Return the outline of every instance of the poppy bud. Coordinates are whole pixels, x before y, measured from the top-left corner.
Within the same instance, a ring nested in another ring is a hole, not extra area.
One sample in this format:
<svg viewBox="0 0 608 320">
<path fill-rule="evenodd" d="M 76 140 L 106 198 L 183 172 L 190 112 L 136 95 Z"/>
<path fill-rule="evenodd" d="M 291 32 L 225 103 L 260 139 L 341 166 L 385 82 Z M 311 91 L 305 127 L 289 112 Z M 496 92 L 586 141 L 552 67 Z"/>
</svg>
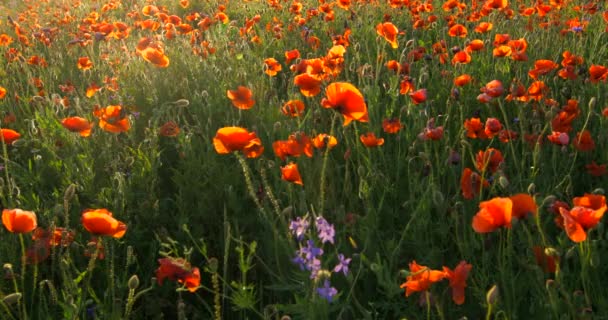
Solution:
<svg viewBox="0 0 608 320">
<path fill-rule="evenodd" d="M 507 178 L 505 176 L 501 175 L 498 181 L 500 186 L 504 189 L 505 189 L 509 186 L 509 182 Z"/>
<path fill-rule="evenodd" d="M 571 259 L 576 253 L 576 246 L 574 246 L 569 249 L 568 250 L 565 255 L 566 260 L 567 259 Z"/>
<path fill-rule="evenodd" d="M 76 189 L 76 185 L 74 184 L 70 184 L 64 193 L 64 202 L 68 202 L 74 197 Z"/>
<path fill-rule="evenodd" d="M 435 190 L 433 193 L 433 198 L 432 196 L 433 204 L 438 207 L 442 205 L 445 199 L 443 195 L 439 190 Z"/>
<path fill-rule="evenodd" d="M 20 293 L 13 293 L 6 296 L 2 299 L 3 304 L 7 305 L 8 306 L 18 303 L 22 296 L 22 294 Z"/>
<path fill-rule="evenodd" d="M 604 195 L 605 193 L 604 189 L 602 188 L 598 188 L 594 189 L 592 193 L 595 194 Z"/>
<path fill-rule="evenodd" d="M 489 305 L 493 305 L 498 301 L 499 295 L 499 291 L 497 285 L 494 285 L 487 291 L 486 296 L 486 301 L 488 304 Z"/>
<path fill-rule="evenodd" d="M 281 213 L 282 216 L 291 216 L 293 213 L 293 206 L 289 206 L 285 208 L 284 208 Z"/>
<path fill-rule="evenodd" d="M 12 279 L 14 275 L 12 264 L 8 263 L 7 263 L 5 264 L 4 264 L 3 268 L 5 275 L 5 279 Z"/>
<path fill-rule="evenodd" d="M 542 200 L 541 207 L 548 206 L 554 203 L 556 200 L 557 199 L 556 196 L 552 195 L 550 195 L 546 197 Z"/>
<path fill-rule="evenodd" d="M 133 275 L 128 281 L 128 286 L 130 290 L 134 290 L 138 288 L 140 283 L 139 279 L 137 275 Z"/>
<path fill-rule="evenodd" d="M 283 316 L 279 319 L 282 320 L 292 320 L 292 318 L 290 316 L 286 315 Z"/>
<path fill-rule="evenodd" d="M 545 284 L 546 289 L 548 290 L 556 288 L 557 284 L 554 279 L 548 279 Z"/>
<path fill-rule="evenodd" d="M 530 183 L 527 189 L 528 194 L 532 195 L 534 194 L 536 189 L 536 185 L 534 183 Z"/>
<path fill-rule="evenodd" d="M 180 99 L 176 101 L 175 100 L 174 105 L 177 107 L 185 107 L 189 106 L 190 103 L 189 100 L 185 99 Z"/>
<path fill-rule="evenodd" d="M 596 98 L 594 97 L 592 97 L 589 102 L 588 105 L 589 109 L 591 110 L 595 107 L 596 103 Z"/>
<path fill-rule="evenodd" d="M 362 177 L 366 175 L 366 171 L 367 171 L 365 167 L 363 166 L 359 166 L 357 170 L 357 173 L 359 177 Z"/>
<path fill-rule="evenodd" d="M 275 132 L 280 130 L 282 125 L 281 122 L 278 121 L 274 123 L 273 127 L 273 131 Z"/>
<path fill-rule="evenodd" d="M 557 249 L 550 247 L 546 247 L 544 251 L 545 255 L 551 257 L 558 258 L 560 255 L 559 251 Z"/>
<path fill-rule="evenodd" d="M 217 272 L 219 266 L 219 262 L 217 258 L 210 258 L 208 261 L 208 265 L 211 272 L 213 273 Z"/>
</svg>

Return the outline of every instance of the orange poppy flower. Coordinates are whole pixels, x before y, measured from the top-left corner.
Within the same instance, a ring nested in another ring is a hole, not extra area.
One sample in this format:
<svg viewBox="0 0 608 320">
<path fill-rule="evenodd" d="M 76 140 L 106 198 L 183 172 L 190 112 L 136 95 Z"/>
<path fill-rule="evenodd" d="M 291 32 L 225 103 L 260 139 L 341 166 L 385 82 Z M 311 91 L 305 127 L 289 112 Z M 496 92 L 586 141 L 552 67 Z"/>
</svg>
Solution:
<svg viewBox="0 0 608 320">
<path fill-rule="evenodd" d="M 330 108 L 337 109 L 344 117 L 344 126 L 348 125 L 352 120 L 363 122 L 368 122 L 369 120 L 366 102 L 362 94 L 356 87 L 349 83 L 343 82 L 330 83 L 326 89 L 326 98 L 322 99 L 321 103 L 324 108 Z"/>
<path fill-rule="evenodd" d="M 285 160 L 286 156 L 299 157 L 302 153 L 311 158 L 313 153 L 312 148 L 312 143 L 311 139 L 301 132 L 297 134 L 293 134 L 289 136 L 288 140 L 281 140 L 273 142 L 273 149 L 275 153 L 281 160 Z"/>
<path fill-rule="evenodd" d="M 156 272 L 156 277 L 159 285 L 162 285 L 165 278 L 173 281 L 177 280 L 179 284 L 183 284 L 190 292 L 195 292 L 200 285 L 200 270 L 196 267 L 193 268 L 189 262 L 182 258 L 174 258 L 168 257 L 157 260 L 160 265 Z"/>
<path fill-rule="evenodd" d="M 605 210 L 605 204 L 603 210 L 595 210 L 591 208 L 580 206 L 576 206 L 569 210 L 562 207 L 559 208 L 560 214 L 563 220 L 563 227 L 571 240 L 578 243 L 586 240 L 587 236 L 586 231 L 596 226 L 602 217 Z"/>
<path fill-rule="evenodd" d="M 4 99 L 7 93 L 7 91 L 4 87 L 0 86 L 0 99 Z"/>
<path fill-rule="evenodd" d="M 463 25 L 459 24 L 454 24 L 448 31 L 448 35 L 452 37 L 459 37 L 464 38 L 467 36 L 468 32 L 467 28 Z"/>
<path fill-rule="evenodd" d="M 485 151 L 479 151 L 476 157 L 476 168 L 481 172 L 488 170 L 492 173 L 495 173 L 499 167 L 504 161 L 503 155 L 502 155 L 501 151 L 493 148 L 489 148 Z"/>
<path fill-rule="evenodd" d="M 535 63 L 535 68 L 529 71 L 528 74 L 532 79 L 537 80 L 538 76 L 545 75 L 549 73 L 553 70 L 559 67 L 559 65 L 551 60 L 547 60 L 543 59 L 544 60 L 537 60 Z"/>
<path fill-rule="evenodd" d="M 485 123 L 484 131 L 485 135 L 489 138 L 492 138 L 497 135 L 502 129 L 503 128 L 501 123 L 500 122 L 497 118 L 488 118 Z"/>
<path fill-rule="evenodd" d="M 584 152 L 591 151 L 596 148 L 595 147 L 595 143 L 589 131 L 588 130 L 584 130 L 584 131 L 577 133 L 576 139 L 573 142 L 574 147 L 578 150 Z"/>
<path fill-rule="evenodd" d="M 525 218 L 526 215 L 530 213 L 530 214 L 535 215 L 537 214 L 537 206 L 534 200 L 530 195 L 524 193 L 520 193 L 509 197 L 513 203 L 512 212 L 512 217 L 515 217 L 519 219 Z"/>
<path fill-rule="evenodd" d="M 14 130 L 10 129 L 6 129 L 2 128 L 4 129 L 0 129 L 0 131 L 2 135 L 3 142 L 8 145 L 13 143 L 14 141 L 18 140 L 21 136 L 19 133 Z"/>
<path fill-rule="evenodd" d="M 458 305 L 462 305 L 465 301 L 465 289 L 467 285 L 466 280 L 472 268 L 472 265 L 463 260 L 458 264 L 454 270 L 447 267 L 443 266 L 444 277 L 449 280 L 449 285 L 452 290 L 452 298 L 454 302 Z"/>
<path fill-rule="evenodd" d="M 468 43 L 465 49 L 465 51 L 470 52 L 479 51 L 483 50 L 485 46 L 483 41 L 479 39 L 474 39 Z"/>
<path fill-rule="evenodd" d="M 460 87 L 464 86 L 468 84 L 472 81 L 472 77 L 468 74 L 464 74 L 459 76 L 458 75 L 455 79 L 454 77 L 454 85 Z"/>
<path fill-rule="evenodd" d="M 127 226 L 123 222 L 119 221 L 112 217 L 112 213 L 103 207 L 102 209 L 87 209 L 82 214 L 81 221 L 85 229 L 92 234 L 99 235 L 111 236 L 115 238 L 120 238 L 124 236 L 127 230 Z"/>
<path fill-rule="evenodd" d="M 493 24 L 490 22 L 481 22 L 474 28 L 475 32 L 480 33 L 484 33 L 488 32 L 493 29 Z"/>
<path fill-rule="evenodd" d="M 300 53 L 298 49 L 292 49 L 294 50 L 286 51 L 285 53 L 285 57 L 286 61 L 285 62 L 287 65 L 291 63 L 291 61 L 296 59 L 300 58 Z"/>
<path fill-rule="evenodd" d="M 390 43 L 392 48 L 394 49 L 398 48 L 397 36 L 399 33 L 399 31 L 395 25 L 390 22 L 385 22 L 377 25 L 376 28 L 377 34 L 385 38 L 385 40 L 389 42 Z"/>
<path fill-rule="evenodd" d="M 483 6 L 485 8 L 492 9 L 496 9 L 500 10 L 501 9 L 505 9 L 508 5 L 508 1 L 506 0 L 486 0 Z"/>
<path fill-rule="evenodd" d="M 170 62 L 169 58 L 165 55 L 163 50 L 159 47 L 160 48 L 151 47 L 147 47 L 141 51 L 141 55 L 144 60 L 153 64 L 158 67 L 162 67 L 163 68 L 168 67 Z"/>
<path fill-rule="evenodd" d="M 264 149 L 260 140 L 257 136 L 255 132 L 248 132 L 247 129 L 239 127 L 225 127 L 219 129 L 213 139 L 213 144 L 215 149 L 218 154 L 227 154 L 236 151 L 242 151 L 248 158 L 255 158 L 260 156 Z"/>
<path fill-rule="evenodd" d="M 297 184 L 302 185 L 304 185 L 303 184 L 298 168 L 297 164 L 293 162 L 291 162 L 285 166 L 281 167 L 280 167 L 283 180 Z"/>
<path fill-rule="evenodd" d="M 464 127 L 466 131 L 466 134 L 468 138 L 477 139 L 475 138 L 483 139 L 487 139 L 488 137 L 485 132 L 484 124 L 481 122 L 480 118 L 475 117 L 475 118 L 466 119 L 464 123 Z"/>
<path fill-rule="evenodd" d="M 97 106 L 95 106 L 93 113 L 99 120 L 99 126 L 106 131 L 114 133 L 118 133 L 125 132 L 129 130 L 131 125 L 125 113 L 126 110 L 120 105 L 111 105 L 104 108 L 100 108 Z"/>
<path fill-rule="evenodd" d="M 321 80 L 317 77 L 313 76 L 308 73 L 304 73 L 297 75 L 294 79 L 294 84 L 299 87 L 302 94 L 307 97 L 311 97 L 315 96 L 320 93 L 321 89 Z"/>
<path fill-rule="evenodd" d="M 419 265 L 413 260 L 409 265 L 409 273 L 410 275 L 406 277 L 406 281 L 399 288 L 406 288 L 405 297 L 411 296 L 410 295 L 415 292 L 424 292 L 428 290 L 433 283 L 438 282 L 444 279 L 445 273 L 441 271 L 437 270 L 432 270 L 425 266 Z"/>
<path fill-rule="evenodd" d="M 305 107 L 304 103 L 300 100 L 289 100 L 282 106 L 281 111 L 284 115 L 292 117 L 298 117 L 303 115 Z"/>
<path fill-rule="evenodd" d="M 369 132 L 366 134 L 364 134 L 360 136 L 360 141 L 367 147 L 375 147 L 380 146 L 384 144 L 384 139 L 382 138 L 377 138 L 374 133 Z"/>
<path fill-rule="evenodd" d="M 462 194 L 464 199 L 470 200 L 477 196 L 483 187 L 488 187 L 489 185 L 488 181 L 484 179 L 477 173 L 473 171 L 469 168 L 464 168 L 461 178 L 460 183 Z"/>
<path fill-rule="evenodd" d="M 78 69 L 83 70 L 88 70 L 92 68 L 93 66 L 93 64 L 91 60 L 87 57 L 79 57 L 77 65 Z"/>
<path fill-rule="evenodd" d="M 496 57 L 507 57 L 512 55 L 512 51 L 511 47 L 505 45 L 501 45 L 493 49 L 493 56 Z"/>
<path fill-rule="evenodd" d="M 608 67 L 607 67 L 600 65 L 592 65 L 589 68 L 588 72 L 589 70 L 590 79 L 591 83 L 597 83 L 600 81 L 605 81 L 608 77 Z"/>
<path fill-rule="evenodd" d="M 427 89 L 423 88 L 415 91 L 408 94 L 415 105 L 417 105 L 426 101 L 428 96 Z"/>
<path fill-rule="evenodd" d="M 409 93 L 415 90 L 415 87 L 412 80 L 409 76 L 406 76 L 400 83 L 400 94 L 402 94 L 404 95 Z"/>
<path fill-rule="evenodd" d="M 82 137 L 86 137 L 90 136 L 93 125 L 87 119 L 80 117 L 70 117 L 68 118 L 64 118 L 61 122 L 64 128 L 65 128 L 72 132 L 78 132 Z"/>
<path fill-rule="evenodd" d="M 472 226 L 476 233 L 487 233 L 492 232 L 501 227 L 511 227 L 511 223 L 513 203 L 511 199 L 497 197 L 488 201 L 484 201 L 479 204 L 480 209 L 473 218 Z"/>
<path fill-rule="evenodd" d="M 318 149 L 326 148 L 326 147 L 330 149 L 334 147 L 338 144 L 338 142 L 336 138 L 330 135 L 323 133 L 318 135 L 317 135 L 312 141 L 314 147 Z"/>
<path fill-rule="evenodd" d="M 16 233 L 27 233 L 33 231 L 37 226 L 37 219 L 36 214 L 32 211 L 25 211 L 21 209 L 15 208 L 17 209 L 3 209 L 2 214 L 2 222 L 5 227 L 9 232 Z"/>
<path fill-rule="evenodd" d="M 504 92 L 504 88 L 502 82 L 498 80 L 493 80 L 489 82 L 482 88 L 481 87 L 481 92 L 482 92 L 489 96 L 493 98 L 500 97 Z"/>
<path fill-rule="evenodd" d="M 237 90 L 227 90 L 227 96 L 232 102 L 233 106 L 239 109 L 245 110 L 251 108 L 255 103 L 252 92 L 249 88 L 242 86 L 238 86 Z"/>
<path fill-rule="evenodd" d="M 278 72 L 282 71 L 282 67 L 281 65 L 276 59 L 272 58 L 268 58 L 264 60 L 265 66 L 265 73 L 270 76 L 276 76 Z"/>
<path fill-rule="evenodd" d="M 382 123 L 383 130 L 385 133 L 394 134 L 398 133 L 402 128 L 403 126 L 398 118 L 392 118 L 390 119 L 384 119 Z"/>
<path fill-rule="evenodd" d="M 454 56 L 452 60 L 452 63 L 453 65 L 458 64 L 467 64 L 471 62 L 471 58 L 470 54 L 465 51 L 458 51 Z"/>
<path fill-rule="evenodd" d="M 161 126 L 159 134 L 162 136 L 167 137 L 175 137 L 180 133 L 180 129 L 177 123 L 173 121 L 169 121 L 167 122 Z"/>
<path fill-rule="evenodd" d="M 97 85 L 94 83 L 92 83 L 86 90 L 86 97 L 89 98 L 93 97 L 96 93 L 102 89 L 102 88 Z"/>
</svg>

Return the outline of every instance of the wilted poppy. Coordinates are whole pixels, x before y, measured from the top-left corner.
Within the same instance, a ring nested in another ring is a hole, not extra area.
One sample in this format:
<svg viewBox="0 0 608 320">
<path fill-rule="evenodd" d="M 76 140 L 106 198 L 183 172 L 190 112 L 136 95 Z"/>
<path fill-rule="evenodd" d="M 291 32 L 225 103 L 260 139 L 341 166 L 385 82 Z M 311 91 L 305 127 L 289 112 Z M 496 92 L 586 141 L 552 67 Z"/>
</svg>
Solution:
<svg viewBox="0 0 608 320">
<path fill-rule="evenodd" d="M 92 234 L 102 236 L 102 235 L 111 236 L 115 238 L 119 238 L 123 237 L 127 230 L 127 226 L 123 222 L 119 221 L 112 217 L 112 213 L 104 208 L 99 209 L 86 209 L 82 214 L 81 221 L 85 229 Z"/>
<path fill-rule="evenodd" d="M 377 138 L 374 133 L 370 132 L 367 133 L 360 136 L 360 141 L 367 147 L 375 147 L 380 146 L 384 144 L 384 139 L 382 138 Z"/>
<path fill-rule="evenodd" d="M 33 231 L 37 226 L 37 219 L 36 214 L 32 211 L 26 211 L 21 209 L 15 208 L 17 209 L 3 209 L 2 214 L 2 222 L 5 227 L 9 232 L 16 233 L 27 233 Z"/>
<path fill-rule="evenodd" d="M 437 270 L 432 270 L 426 266 L 418 265 L 416 261 L 412 261 L 409 265 L 409 273 L 410 275 L 406 277 L 406 283 L 401 284 L 400 288 L 406 288 L 405 297 L 411 296 L 410 295 L 415 292 L 424 292 L 428 290 L 433 283 L 438 282 L 444 279 L 445 273 L 441 271 Z"/>
<path fill-rule="evenodd" d="M 513 204 L 512 200 L 508 198 L 503 198 L 497 197 L 488 201 L 484 201 L 479 204 L 480 209 L 473 218 L 472 226 L 476 233 L 487 233 L 492 232 L 501 227 L 511 227 L 512 212 Z"/>
<path fill-rule="evenodd" d="M 467 285 L 466 283 L 469 273 L 472 268 L 472 265 L 463 260 L 458 264 L 454 270 L 444 266 L 443 269 L 444 273 L 444 277 L 449 280 L 449 285 L 452 290 L 452 300 L 458 305 L 462 305 L 465 301 L 465 289 Z"/>
<path fill-rule="evenodd" d="M 111 105 L 104 108 L 100 108 L 97 106 L 95 106 L 93 113 L 99 120 L 99 126 L 106 131 L 114 133 L 119 133 L 128 131 L 130 129 L 131 125 L 128 118 L 125 113 L 125 109 L 119 105 Z"/>
<path fill-rule="evenodd" d="M 160 265 L 156 272 L 156 277 L 159 285 L 161 285 L 166 278 L 173 281 L 177 280 L 179 284 L 183 284 L 190 292 L 195 292 L 200 285 L 200 270 L 196 267 L 193 268 L 189 262 L 182 258 L 172 258 L 168 257 L 159 259 L 158 261 Z"/>
<path fill-rule="evenodd" d="M 260 140 L 257 136 L 255 132 L 248 132 L 247 129 L 239 127 L 225 127 L 219 129 L 213 139 L 213 144 L 215 149 L 218 154 L 227 154 L 236 151 L 242 151 L 248 158 L 255 158 L 260 156 L 264 149 Z"/>
<path fill-rule="evenodd" d="M 239 109 L 243 109 L 244 110 L 249 109 L 255 104 L 255 100 L 253 99 L 253 95 L 252 91 L 248 88 L 244 86 L 238 86 L 237 90 L 227 90 L 227 96 L 232 102 L 233 106 Z"/>
<path fill-rule="evenodd" d="M 161 126 L 159 134 L 162 136 L 167 137 L 175 137 L 180 133 L 180 129 L 177 123 L 173 121 L 167 121 L 166 123 Z"/>
<path fill-rule="evenodd" d="M 61 122 L 63 127 L 67 129 L 72 132 L 76 132 L 80 134 L 80 136 L 85 137 L 90 136 L 93 124 L 86 119 L 81 117 L 70 117 L 64 118 Z"/>
<path fill-rule="evenodd" d="M 2 135 L 3 142 L 8 145 L 8 144 L 12 144 L 14 141 L 18 140 L 21 136 L 19 133 L 14 130 L 10 129 L 6 129 L 2 128 L 4 129 L 0 129 L 0 131 Z"/>
<path fill-rule="evenodd" d="M 297 164 L 293 162 L 290 162 L 290 163 L 284 166 L 280 167 L 281 171 L 281 176 L 283 180 L 297 184 L 302 185 L 304 185 L 303 184 L 298 168 Z"/>
<path fill-rule="evenodd" d="M 367 107 L 364 97 L 358 89 L 350 83 L 341 82 L 330 83 L 326 89 L 326 98 L 323 98 L 321 102 L 322 106 L 326 108 L 332 108 L 338 110 L 344 117 L 344 126 L 348 125 L 352 120 L 363 122 L 369 122 Z"/>
</svg>

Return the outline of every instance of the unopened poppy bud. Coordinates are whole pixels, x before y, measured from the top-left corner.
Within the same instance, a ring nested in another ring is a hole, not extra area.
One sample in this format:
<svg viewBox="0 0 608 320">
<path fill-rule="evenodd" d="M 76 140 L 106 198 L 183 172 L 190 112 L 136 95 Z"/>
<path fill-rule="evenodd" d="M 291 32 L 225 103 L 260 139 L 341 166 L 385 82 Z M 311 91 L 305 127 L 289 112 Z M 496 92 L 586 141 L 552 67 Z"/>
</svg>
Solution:
<svg viewBox="0 0 608 320">
<path fill-rule="evenodd" d="M 605 193 L 604 189 L 602 188 L 598 188 L 594 189 L 592 193 L 595 194 L 604 195 Z"/>
<path fill-rule="evenodd" d="M 591 256 L 590 261 L 590 266 L 595 268 L 599 267 L 601 262 L 600 261 L 600 257 L 596 250 L 594 251 Z"/>
<path fill-rule="evenodd" d="M 280 130 L 282 125 L 280 121 L 278 121 L 274 123 L 273 127 L 273 131 L 275 131 L 275 132 Z"/>
<path fill-rule="evenodd" d="M 548 290 L 556 288 L 557 284 L 554 279 L 548 279 L 545 284 L 546 289 Z"/>
<path fill-rule="evenodd" d="M 280 320 L 290 320 L 293 318 L 289 317 L 291 316 L 285 315 L 281 317 Z"/>
<path fill-rule="evenodd" d="M 128 286 L 130 290 L 134 290 L 138 288 L 140 283 L 139 279 L 137 275 L 133 275 L 128 281 Z"/>
<path fill-rule="evenodd" d="M 375 272 L 379 271 L 381 267 L 376 263 L 373 263 L 370 265 L 370 269 L 374 272 Z"/>
<path fill-rule="evenodd" d="M 64 202 L 68 202 L 74 197 L 76 189 L 76 185 L 74 184 L 70 184 L 66 189 L 64 193 Z"/>
<path fill-rule="evenodd" d="M 13 293 L 6 296 L 2 299 L 2 301 L 4 304 L 9 306 L 14 304 L 18 303 L 22 296 L 22 294 L 20 293 Z"/>
<path fill-rule="evenodd" d="M 486 301 L 489 305 L 493 305 L 497 302 L 499 297 L 499 292 L 498 287 L 497 285 L 493 285 L 487 292 L 486 297 Z"/>
<path fill-rule="evenodd" d="M 284 208 L 281 213 L 282 216 L 291 216 L 293 213 L 293 206 L 289 206 L 285 208 Z"/>
<path fill-rule="evenodd" d="M 505 189 L 509 186 L 509 182 L 507 178 L 504 176 L 500 176 L 498 181 L 500 186 L 504 189 Z"/>
<path fill-rule="evenodd" d="M 589 102 L 588 105 L 589 109 L 591 110 L 595 107 L 596 103 L 596 98 L 594 97 L 592 97 Z"/>
<path fill-rule="evenodd" d="M 541 207 L 548 206 L 554 203 L 556 200 L 557 199 L 556 196 L 552 195 L 550 195 L 546 197 L 542 200 Z"/>
<path fill-rule="evenodd" d="M 557 249 L 550 247 L 546 247 L 544 251 L 545 255 L 551 257 L 558 258 L 560 255 L 559 251 Z"/>
<path fill-rule="evenodd" d="M 365 167 L 363 166 L 359 166 L 357 170 L 357 173 L 359 177 L 362 177 L 366 175 L 366 171 L 367 171 Z"/>
<path fill-rule="evenodd" d="M 527 189 L 527 191 L 529 195 L 533 195 L 535 193 L 536 189 L 536 185 L 534 183 L 530 183 Z"/>
<path fill-rule="evenodd" d="M 217 258 L 216 258 L 213 257 L 208 260 L 208 266 L 211 272 L 213 273 L 217 272 L 219 266 L 219 262 Z"/>
<path fill-rule="evenodd" d="M 410 275 L 410 274 L 411 273 L 406 270 L 402 269 L 400 270 L 399 271 L 399 275 L 401 278 L 405 278 Z"/>
<path fill-rule="evenodd" d="M 176 101 L 175 100 L 174 105 L 177 107 L 185 107 L 189 106 L 190 103 L 189 100 L 185 99 L 180 99 Z"/>
<path fill-rule="evenodd" d="M 12 279 L 13 275 L 14 275 L 13 268 L 12 264 L 8 263 L 6 263 L 5 265 L 4 263 L 3 269 L 5 274 L 5 278 L 10 279 Z"/>
<path fill-rule="evenodd" d="M 441 206 L 443 203 L 445 199 L 443 195 L 439 190 L 435 190 L 433 193 L 433 204 L 437 207 Z"/>
</svg>

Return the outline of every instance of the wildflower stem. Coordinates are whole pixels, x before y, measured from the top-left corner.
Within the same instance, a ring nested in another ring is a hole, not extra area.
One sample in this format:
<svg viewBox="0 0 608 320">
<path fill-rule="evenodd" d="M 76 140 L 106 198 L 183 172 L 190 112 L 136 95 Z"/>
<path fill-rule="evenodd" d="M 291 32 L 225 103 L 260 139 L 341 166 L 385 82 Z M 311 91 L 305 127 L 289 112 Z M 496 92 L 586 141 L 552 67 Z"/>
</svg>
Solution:
<svg viewBox="0 0 608 320">
<path fill-rule="evenodd" d="M 323 214 L 324 210 L 325 194 L 325 186 L 326 170 L 329 156 L 329 152 L 330 148 L 326 145 L 325 148 L 325 152 L 323 157 L 323 161 L 322 165 L 320 183 L 320 189 L 319 210 L 319 214 Z M 336 120 L 338 116 L 338 113 L 335 113 L 332 119 L 330 130 L 330 136 L 334 136 L 334 127 Z"/>
<path fill-rule="evenodd" d="M 281 212 L 280 207 L 278 201 L 274 195 L 271 188 L 267 177 L 266 170 L 263 164 L 260 168 L 260 174 L 262 179 L 263 185 L 265 192 L 273 206 L 275 213 L 283 220 L 285 220 L 281 216 Z"/>
<path fill-rule="evenodd" d="M 238 160 L 241 166 L 245 179 L 245 180 L 248 190 L 250 196 L 258 208 L 262 213 L 264 213 L 264 209 L 256 194 L 251 177 L 251 173 L 249 168 L 243 156 L 235 152 L 236 153 L 234 153 Z"/>
<path fill-rule="evenodd" d="M 28 319 L 26 306 L 25 299 L 25 284 L 26 266 L 27 258 L 26 253 L 26 249 L 24 240 L 24 236 L 21 232 L 19 235 L 20 244 L 21 248 L 21 274 L 20 274 L 22 293 L 23 293 L 23 297 L 20 301 L 22 308 L 21 320 L 22 319 Z"/>
</svg>

